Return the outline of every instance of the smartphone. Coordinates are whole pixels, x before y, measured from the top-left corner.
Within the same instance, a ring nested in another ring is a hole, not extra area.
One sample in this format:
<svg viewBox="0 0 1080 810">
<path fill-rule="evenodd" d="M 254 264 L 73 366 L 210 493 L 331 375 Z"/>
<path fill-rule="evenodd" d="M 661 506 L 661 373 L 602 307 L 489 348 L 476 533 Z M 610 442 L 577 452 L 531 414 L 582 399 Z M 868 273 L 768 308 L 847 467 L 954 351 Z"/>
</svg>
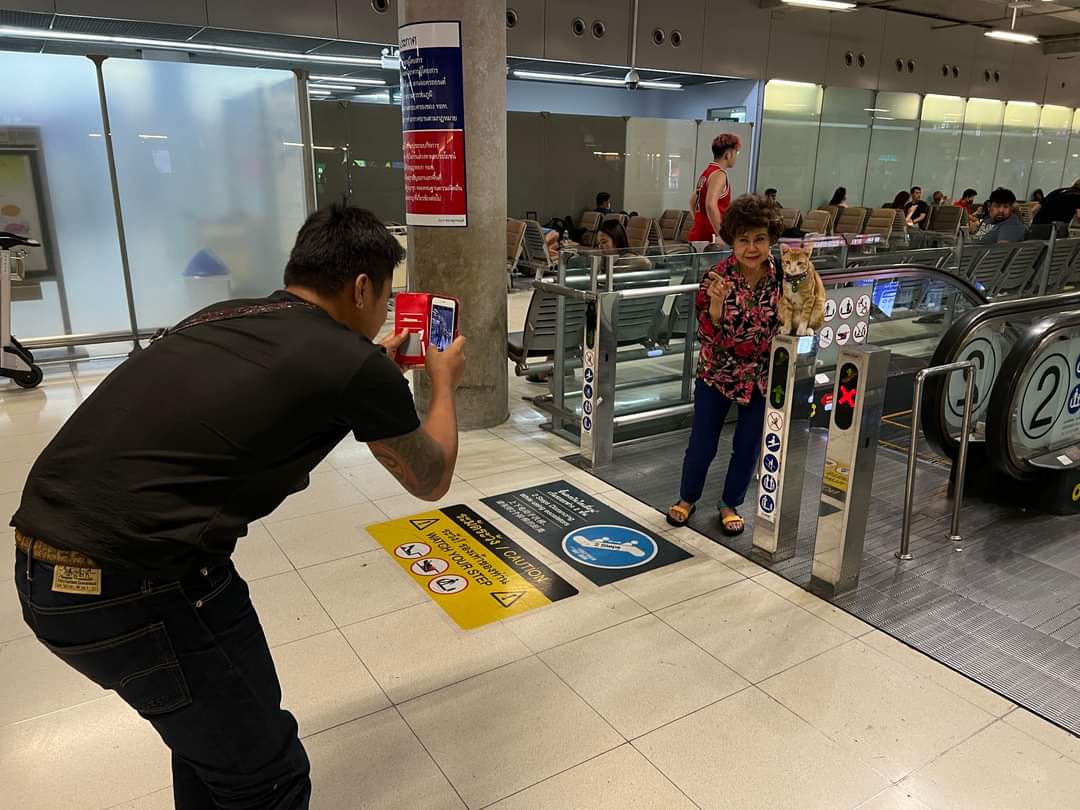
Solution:
<svg viewBox="0 0 1080 810">
<path fill-rule="evenodd" d="M 446 350 L 453 342 L 456 329 L 457 302 L 453 299 L 432 296 L 431 301 L 429 331 L 429 345 L 434 347 L 441 351 Z"/>
</svg>

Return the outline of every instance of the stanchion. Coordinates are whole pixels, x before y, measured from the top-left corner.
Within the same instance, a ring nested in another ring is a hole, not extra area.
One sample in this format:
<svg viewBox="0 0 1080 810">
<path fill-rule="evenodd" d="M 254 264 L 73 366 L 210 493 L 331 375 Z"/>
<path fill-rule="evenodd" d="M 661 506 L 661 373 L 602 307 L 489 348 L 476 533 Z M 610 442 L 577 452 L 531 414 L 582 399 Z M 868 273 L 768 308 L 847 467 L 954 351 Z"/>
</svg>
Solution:
<svg viewBox="0 0 1080 810">
<path fill-rule="evenodd" d="M 924 386 L 925 381 L 929 376 L 948 375 L 956 371 L 963 371 L 966 389 L 962 419 L 959 452 L 953 468 L 954 500 L 949 539 L 958 544 L 962 539 L 959 526 L 964 487 L 969 438 L 971 431 L 972 404 L 974 399 L 975 365 L 973 361 L 967 360 L 924 369 L 915 375 L 911 417 L 912 421 L 903 511 L 900 548 L 895 554 L 896 558 L 903 561 L 913 560 L 910 550 L 910 540 L 917 460 Z"/>
</svg>

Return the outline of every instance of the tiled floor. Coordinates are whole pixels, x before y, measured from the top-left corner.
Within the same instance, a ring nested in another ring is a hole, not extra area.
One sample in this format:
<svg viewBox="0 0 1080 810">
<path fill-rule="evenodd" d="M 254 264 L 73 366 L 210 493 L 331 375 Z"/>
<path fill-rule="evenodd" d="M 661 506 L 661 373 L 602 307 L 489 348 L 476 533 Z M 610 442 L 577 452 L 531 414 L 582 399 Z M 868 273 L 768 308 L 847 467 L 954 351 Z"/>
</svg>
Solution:
<svg viewBox="0 0 1080 810">
<path fill-rule="evenodd" d="M 458 477 L 447 503 L 464 501 L 543 559 L 581 592 L 555 605 L 468 633 L 458 629 L 376 545 L 363 526 L 430 507 L 398 492 L 363 448 L 342 445 L 312 477 L 312 486 L 252 529 L 236 555 L 272 645 L 288 706 L 297 716 L 313 766 L 314 808 L 500 808 L 659 808 L 906 808 L 1078 808 L 1080 741 L 688 529 L 665 534 L 696 556 L 686 561 L 598 589 L 478 502 L 482 495 L 565 476 L 655 529 L 667 529 L 651 510 L 559 460 L 570 448 L 538 430 L 539 416 L 520 399 L 528 387 L 514 378 L 509 423 L 464 435 Z M 157 810 L 170 807 L 168 755 L 151 729 L 120 701 L 70 672 L 26 633 L 13 592 L 10 545 L 1 544 L 0 560 L 0 806 L 16 808 Z M 36 393 L 0 385 L 0 513 L 11 514 L 27 465 L 104 370 L 85 367 L 53 373 Z"/>
</svg>

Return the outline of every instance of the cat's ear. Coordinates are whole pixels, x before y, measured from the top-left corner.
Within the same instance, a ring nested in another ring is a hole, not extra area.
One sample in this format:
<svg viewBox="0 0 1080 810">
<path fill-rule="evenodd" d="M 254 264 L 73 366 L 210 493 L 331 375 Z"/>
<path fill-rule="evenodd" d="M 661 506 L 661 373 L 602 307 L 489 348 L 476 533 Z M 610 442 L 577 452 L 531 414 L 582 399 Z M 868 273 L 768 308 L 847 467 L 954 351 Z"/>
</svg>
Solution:
<svg viewBox="0 0 1080 810">
<path fill-rule="evenodd" d="M 785 256 L 793 252 L 794 252 L 794 248 L 792 248 L 788 245 L 783 243 L 780 246 L 781 255 Z"/>
</svg>

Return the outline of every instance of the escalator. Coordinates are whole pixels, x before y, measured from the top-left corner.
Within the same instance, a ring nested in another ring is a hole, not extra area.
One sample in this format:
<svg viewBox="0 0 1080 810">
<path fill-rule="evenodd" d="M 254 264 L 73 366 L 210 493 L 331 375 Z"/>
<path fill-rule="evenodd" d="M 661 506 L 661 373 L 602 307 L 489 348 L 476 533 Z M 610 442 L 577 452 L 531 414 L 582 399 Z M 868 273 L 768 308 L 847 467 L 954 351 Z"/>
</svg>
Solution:
<svg viewBox="0 0 1080 810">
<path fill-rule="evenodd" d="M 971 359 L 975 364 L 975 396 L 971 404 L 973 431 L 970 443 L 966 490 L 995 502 L 1007 502 L 1056 514 L 1080 511 L 1080 292 L 1039 298 L 1021 299 L 981 307 L 960 318 L 945 335 L 931 361 L 935 365 Z M 928 381 L 922 423 L 927 439 L 949 459 L 956 458 L 965 394 L 961 374 L 947 381 L 940 378 Z"/>
</svg>

